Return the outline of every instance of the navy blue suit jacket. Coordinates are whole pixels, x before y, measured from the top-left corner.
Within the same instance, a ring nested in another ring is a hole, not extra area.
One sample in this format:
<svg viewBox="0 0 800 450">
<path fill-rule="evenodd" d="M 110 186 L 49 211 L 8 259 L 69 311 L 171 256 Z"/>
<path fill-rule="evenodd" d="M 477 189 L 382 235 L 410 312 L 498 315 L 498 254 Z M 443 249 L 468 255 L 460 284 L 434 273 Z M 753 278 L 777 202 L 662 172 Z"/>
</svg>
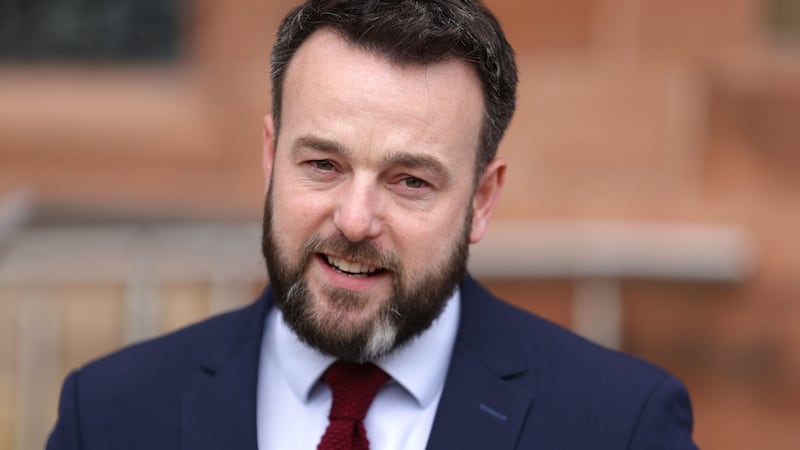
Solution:
<svg viewBox="0 0 800 450">
<path fill-rule="evenodd" d="M 663 370 L 635 358 L 601 348 L 557 326 L 496 300 L 469 277 L 461 286 L 462 310 L 457 340 L 427 448 L 451 450 L 457 449 L 622 450 L 679 450 L 696 448 L 691 439 L 692 420 L 689 396 L 681 383 Z M 62 389 L 58 420 L 47 444 L 47 449 L 100 449 L 105 450 L 152 449 L 256 449 L 256 390 L 258 361 L 265 316 L 272 303 L 269 289 L 253 304 L 157 339 L 130 347 L 69 374 Z"/>
</svg>

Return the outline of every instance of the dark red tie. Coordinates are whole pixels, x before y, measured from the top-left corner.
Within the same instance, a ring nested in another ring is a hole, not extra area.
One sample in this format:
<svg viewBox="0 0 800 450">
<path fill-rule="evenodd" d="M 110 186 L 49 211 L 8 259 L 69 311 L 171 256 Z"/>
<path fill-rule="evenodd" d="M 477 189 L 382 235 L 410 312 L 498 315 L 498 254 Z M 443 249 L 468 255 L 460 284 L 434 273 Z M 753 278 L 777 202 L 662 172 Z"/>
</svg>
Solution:
<svg viewBox="0 0 800 450">
<path fill-rule="evenodd" d="M 375 396 L 382 385 L 388 380 L 389 376 L 378 367 L 370 363 L 363 364 L 343 362 L 336 362 L 327 369 L 323 376 L 323 380 L 327 383 L 332 392 L 332 404 L 329 416 L 329 424 L 317 448 L 319 450 L 365 450 L 370 449 L 363 420 Z"/>
</svg>

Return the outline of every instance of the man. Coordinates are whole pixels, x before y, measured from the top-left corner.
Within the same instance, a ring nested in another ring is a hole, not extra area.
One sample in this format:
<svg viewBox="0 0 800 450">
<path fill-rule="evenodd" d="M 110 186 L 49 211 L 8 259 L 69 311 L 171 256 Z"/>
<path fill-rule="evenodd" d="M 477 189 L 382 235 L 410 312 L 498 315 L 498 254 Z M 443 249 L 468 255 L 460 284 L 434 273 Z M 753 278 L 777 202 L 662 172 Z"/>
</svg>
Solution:
<svg viewBox="0 0 800 450">
<path fill-rule="evenodd" d="M 64 384 L 58 421 L 47 445 L 52 449 L 295 449 L 328 448 L 447 449 L 693 449 L 689 397 L 680 382 L 658 368 L 628 356 L 602 349 L 556 326 L 497 301 L 466 274 L 467 245 L 481 240 L 502 186 L 506 164 L 494 154 L 514 110 L 517 79 L 513 53 L 493 16 L 471 0 L 312 0 L 291 12 L 281 25 L 272 56 L 273 115 L 265 118 L 263 168 L 268 183 L 262 246 L 272 285 L 254 305 L 109 356 L 70 374 Z M 367 396 L 361 417 L 343 417 L 339 404 L 344 395 Z M 363 370 L 379 381 L 353 381 Z M 336 444 L 337 439 L 354 440 L 353 446 Z"/>
</svg>

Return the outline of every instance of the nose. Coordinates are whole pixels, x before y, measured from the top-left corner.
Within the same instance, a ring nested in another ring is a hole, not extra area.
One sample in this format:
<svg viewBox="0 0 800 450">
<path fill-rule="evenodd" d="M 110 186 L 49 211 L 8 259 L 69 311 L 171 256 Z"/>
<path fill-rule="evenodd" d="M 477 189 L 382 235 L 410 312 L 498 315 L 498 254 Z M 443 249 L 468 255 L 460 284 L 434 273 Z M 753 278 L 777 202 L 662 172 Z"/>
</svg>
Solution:
<svg viewBox="0 0 800 450">
<path fill-rule="evenodd" d="M 380 204 L 378 189 L 368 183 L 353 181 L 337 200 L 337 206 L 334 212 L 333 220 L 334 224 L 345 237 L 352 242 L 357 242 L 374 238 L 380 234 L 381 226 L 381 216 L 379 212 Z"/>
</svg>

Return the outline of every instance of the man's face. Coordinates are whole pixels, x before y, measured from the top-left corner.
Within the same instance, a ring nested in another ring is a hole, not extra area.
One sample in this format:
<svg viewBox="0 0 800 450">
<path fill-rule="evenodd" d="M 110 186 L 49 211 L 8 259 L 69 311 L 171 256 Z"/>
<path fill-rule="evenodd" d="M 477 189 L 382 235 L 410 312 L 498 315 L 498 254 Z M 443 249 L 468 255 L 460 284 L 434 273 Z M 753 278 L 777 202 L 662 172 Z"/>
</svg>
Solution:
<svg viewBox="0 0 800 450">
<path fill-rule="evenodd" d="M 381 57 L 349 45 L 334 32 L 316 31 L 298 50 L 288 68 L 284 84 L 280 131 L 276 144 L 270 117 L 265 124 L 264 170 L 269 183 L 264 228 L 264 252 L 276 298 L 287 322 L 303 340 L 324 352 L 344 359 L 361 360 L 378 358 L 426 329 L 442 310 L 443 305 L 465 273 L 468 243 L 480 240 L 501 186 L 504 163 L 498 159 L 490 163 L 475 190 L 473 174 L 484 111 L 481 85 L 470 65 L 454 60 L 423 66 L 395 66 Z"/>
</svg>

